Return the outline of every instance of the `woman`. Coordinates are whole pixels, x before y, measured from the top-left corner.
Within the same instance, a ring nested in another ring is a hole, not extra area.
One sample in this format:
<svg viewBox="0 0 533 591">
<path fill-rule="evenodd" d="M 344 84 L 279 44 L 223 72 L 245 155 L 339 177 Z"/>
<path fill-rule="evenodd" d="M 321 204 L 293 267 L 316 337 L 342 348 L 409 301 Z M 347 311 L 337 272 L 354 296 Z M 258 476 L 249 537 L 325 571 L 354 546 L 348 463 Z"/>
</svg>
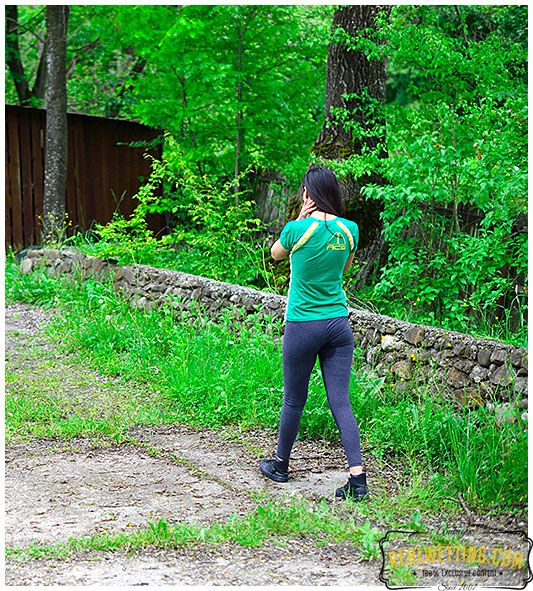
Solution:
<svg viewBox="0 0 533 591">
<path fill-rule="evenodd" d="M 349 464 L 349 476 L 347 484 L 336 490 L 336 497 L 361 499 L 367 496 L 366 475 L 362 469 L 359 430 L 350 404 L 349 386 L 354 347 L 354 338 L 349 324 L 346 297 L 342 288 L 342 276 L 351 265 L 358 245 L 359 231 L 356 222 L 341 218 L 342 202 L 338 182 L 333 172 L 325 168 L 311 168 L 304 177 L 303 207 L 297 220 L 287 223 L 271 250 L 272 257 L 277 260 L 284 259 L 290 252 L 291 274 L 283 348 L 284 401 L 281 416 L 276 458 L 260 460 L 260 470 L 265 476 L 277 482 L 287 482 L 289 459 L 299 427 L 301 415 L 307 399 L 310 375 L 318 355 L 330 408 L 339 431 Z"/>
</svg>

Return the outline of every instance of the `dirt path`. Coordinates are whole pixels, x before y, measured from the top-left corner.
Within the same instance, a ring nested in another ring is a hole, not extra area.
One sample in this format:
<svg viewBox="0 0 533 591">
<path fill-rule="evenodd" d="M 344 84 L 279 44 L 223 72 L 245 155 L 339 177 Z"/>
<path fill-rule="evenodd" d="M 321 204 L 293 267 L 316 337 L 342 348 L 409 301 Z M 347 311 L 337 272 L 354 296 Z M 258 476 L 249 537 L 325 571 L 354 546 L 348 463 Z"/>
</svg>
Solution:
<svg viewBox="0 0 533 591">
<path fill-rule="evenodd" d="M 291 480 L 283 485 L 266 480 L 258 471 L 259 458 L 272 456 L 277 434 L 262 430 L 239 432 L 235 427 L 218 430 L 198 429 L 175 423 L 151 425 L 137 419 L 136 410 L 150 409 L 154 398 L 146 388 L 103 375 L 87 366 L 80 354 L 66 354 L 44 337 L 42 330 L 50 314 L 35 307 L 15 303 L 6 309 L 6 396 L 21 396 L 30 402 L 27 412 L 34 412 L 36 426 L 75 416 L 85 421 L 112 420 L 114 415 L 127 418 L 129 427 L 122 440 L 100 436 L 17 439 L 16 432 L 5 448 L 5 538 L 7 548 L 56 543 L 98 534 L 132 532 L 163 519 L 169 524 L 188 523 L 201 524 L 226 523 L 231 515 L 244 516 L 256 509 L 259 500 L 285 496 L 315 500 L 323 497 L 334 503 L 334 489 L 345 481 L 344 457 L 341 445 L 297 440 L 291 462 Z M 380 558 L 362 562 L 356 550 L 347 543 L 325 543 L 321 547 L 311 538 L 286 538 L 265 542 L 259 547 L 247 547 L 237 544 L 207 545 L 176 550 L 145 548 L 132 551 L 87 551 L 73 559 L 6 559 L 6 585 L 269 585 L 276 584 L 342 586 L 379 585 Z M 378 468 L 367 454 L 367 470 L 373 497 L 405 500 L 411 493 L 408 482 L 412 475 L 401 466 L 381 462 Z M 424 515 L 423 522 L 434 530 L 444 522 L 456 527 L 465 522 L 465 515 Z M 486 525 L 511 529 L 525 528 L 525 522 L 514 516 L 485 519 Z M 357 508 L 350 516 L 361 526 L 369 517 Z M 46 402 L 56 414 L 48 419 Z M 406 517 L 413 509 L 413 503 L 405 505 Z"/>
<path fill-rule="evenodd" d="M 128 443 L 117 444 L 92 437 L 78 437 L 67 440 L 38 438 L 28 442 L 7 444 L 5 448 L 6 465 L 5 482 L 6 506 L 5 538 L 7 547 L 27 548 L 30 543 L 47 544 L 104 532 L 128 532 L 156 521 L 199 523 L 226 522 L 230 514 L 245 515 L 257 506 L 252 494 L 262 494 L 268 497 L 290 494 L 302 495 L 308 498 L 333 497 L 334 488 L 345 480 L 341 449 L 317 443 L 299 442 L 295 450 L 291 481 L 284 486 L 265 480 L 257 470 L 258 458 L 270 455 L 275 441 L 272 434 L 260 431 L 241 434 L 229 429 L 221 433 L 173 424 L 166 426 L 134 426 L 127 434 Z M 286 547 L 269 541 L 258 548 L 248 548 L 235 544 L 180 550 L 139 550 L 130 555 L 124 552 L 91 552 L 72 560 L 33 560 L 22 562 L 6 558 L 6 585 L 153 585 L 188 584 L 267 585 L 271 584 L 332 585 L 378 584 L 379 562 L 357 564 L 354 550 L 347 544 L 330 544 L 319 548 L 312 540 L 288 541 Z M 125 387 L 59 353 L 42 335 L 42 326 L 47 322 L 47 313 L 30 306 L 15 303 L 6 309 L 6 375 L 16 377 L 7 380 L 6 396 L 15 395 L 21 386 L 38 388 L 43 375 L 61 384 L 58 393 L 67 407 L 73 404 L 102 404 L 108 391 Z M 144 394 L 128 390 L 130 396 Z"/>
</svg>

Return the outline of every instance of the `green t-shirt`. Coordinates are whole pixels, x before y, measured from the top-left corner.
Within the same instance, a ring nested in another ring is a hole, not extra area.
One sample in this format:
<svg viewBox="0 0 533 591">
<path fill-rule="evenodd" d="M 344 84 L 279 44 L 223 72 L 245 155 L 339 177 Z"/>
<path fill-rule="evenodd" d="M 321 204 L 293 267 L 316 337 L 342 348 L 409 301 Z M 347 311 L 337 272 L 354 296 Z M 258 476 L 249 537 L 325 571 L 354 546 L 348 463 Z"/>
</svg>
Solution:
<svg viewBox="0 0 533 591">
<path fill-rule="evenodd" d="M 303 220 L 287 222 L 280 235 L 281 246 L 290 252 L 291 275 L 286 320 L 291 321 L 303 321 L 325 319 L 348 316 L 346 297 L 342 287 L 342 274 L 349 255 L 357 249 L 359 238 L 359 229 L 355 222 L 339 217 L 324 222 L 309 216 Z"/>
</svg>

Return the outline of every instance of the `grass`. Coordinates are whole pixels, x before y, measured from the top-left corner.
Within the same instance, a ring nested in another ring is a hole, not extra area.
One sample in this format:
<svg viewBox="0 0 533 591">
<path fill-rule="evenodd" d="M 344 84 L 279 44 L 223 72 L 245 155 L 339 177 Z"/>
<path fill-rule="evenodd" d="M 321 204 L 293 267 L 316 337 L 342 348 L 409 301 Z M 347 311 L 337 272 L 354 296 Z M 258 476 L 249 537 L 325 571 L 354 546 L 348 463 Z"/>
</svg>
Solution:
<svg viewBox="0 0 533 591">
<path fill-rule="evenodd" d="M 241 430 L 258 426 L 277 430 L 282 401 L 281 347 L 279 343 L 280 326 L 253 316 L 246 326 L 235 326 L 231 311 L 214 324 L 195 312 L 178 313 L 170 307 L 148 312 L 135 310 L 115 295 L 109 283 L 50 278 L 41 270 L 24 277 L 13 262 L 7 260 L 7 301 L 18 300 L 54 307 L 60 312 L 49 330 L 65 353 L 82 352 L 91 364 L 106 373 L 146 387 L 152 394 L 149 400 L 138 400 L 125 394 L 98 412 L 83 410 L 83 401 L 74 398 L 70 406 L 61 405 L 55 393 L 62 384 L 52 378 L 44 378 L 38 389 L 25 388 L 23 375 L 10 375 L 7 380 L 17 385 L 17 394 L 7 399 L 6 430 L 8 437 L 63 436 L 122 433 L 135 423 L 163 423 L 176 420 L 214 429 L 236 424 Z M 373 454 L 381 460 L 392 453 L 404 463 L 408 480 L 425 494 L 430 504 L 439 496 L 455 497 L 460 491 L 469 504 L 480 508 L 525 505 L 527 493 L 527 435 L 518 424 L 499 425 L 493 412 L 484 408 L 456 410 L 445 398 L 425 387 L 399 392 L 383 380 L 364 375 L 356 355 L 352 379 L 352 403 L 365 445 L 373 448 Z M 300 436 L 337 441 L 338 433 L 325 399 L 319 370 L 315 369 L 311 379 L 309 398 L 301 421 Z"/>
<path fill-rule="evenodd" d="M 380 556 L 378 541 L 386 533 L 370 525 L 368 519 L 362 526 L 357 524 L 353 516 L 346 511 L 346 507 L 329 506 L 324 500 L 314 503 L 295 497 L 274 500 L 260 499 L 255 510 L 243 517 L 233 514 L 225 522 L 205 525 L 180 522 L 172 523 L 161 520 L 127 533 L 99 533 L 89 537 L 71 538 L 65 543 L 43 544 L 31 544 L 27 547 L 7 547 L 5 556 L 21 561 L 32 559 L 68 559 L 89 551 L 132 551 L 149 548 L 182 549 L 186 547 L 212 547 L 224 543 L 235 543 L 243 546 L 256 547 L 270 541 L 279 543 L 288 538 L 306 539 L 318 545 L 346 542 L 353 546 L 363 560 L 374 560 Z"/>
</svg>

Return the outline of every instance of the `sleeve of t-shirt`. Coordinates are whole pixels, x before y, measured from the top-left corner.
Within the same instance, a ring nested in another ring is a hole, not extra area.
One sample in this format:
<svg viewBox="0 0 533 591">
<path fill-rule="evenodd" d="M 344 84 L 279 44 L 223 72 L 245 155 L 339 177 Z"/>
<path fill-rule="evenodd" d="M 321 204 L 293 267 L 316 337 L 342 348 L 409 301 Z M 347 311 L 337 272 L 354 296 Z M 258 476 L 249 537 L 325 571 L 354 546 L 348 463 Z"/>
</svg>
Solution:
<svg viewBox="0 0 533 591">
<path fill-rule="evenodd" d="M 353 253 L 357 250 L 359 242 L 359 230 L 358 226 L 356 222 L 351 221 L 349 228 L 354 240 L 354 247 L 351 251 L 351 253 Z"/>
<path fill-rule="evenodd" d="M 291 250 L 295 243 L 296 242 L 295 237 L 294 225 L 293 221 L 289 221 L 284 227 L 281 233 L 279 238 L 281 246 L 286 250 Z"/>
</svg>

